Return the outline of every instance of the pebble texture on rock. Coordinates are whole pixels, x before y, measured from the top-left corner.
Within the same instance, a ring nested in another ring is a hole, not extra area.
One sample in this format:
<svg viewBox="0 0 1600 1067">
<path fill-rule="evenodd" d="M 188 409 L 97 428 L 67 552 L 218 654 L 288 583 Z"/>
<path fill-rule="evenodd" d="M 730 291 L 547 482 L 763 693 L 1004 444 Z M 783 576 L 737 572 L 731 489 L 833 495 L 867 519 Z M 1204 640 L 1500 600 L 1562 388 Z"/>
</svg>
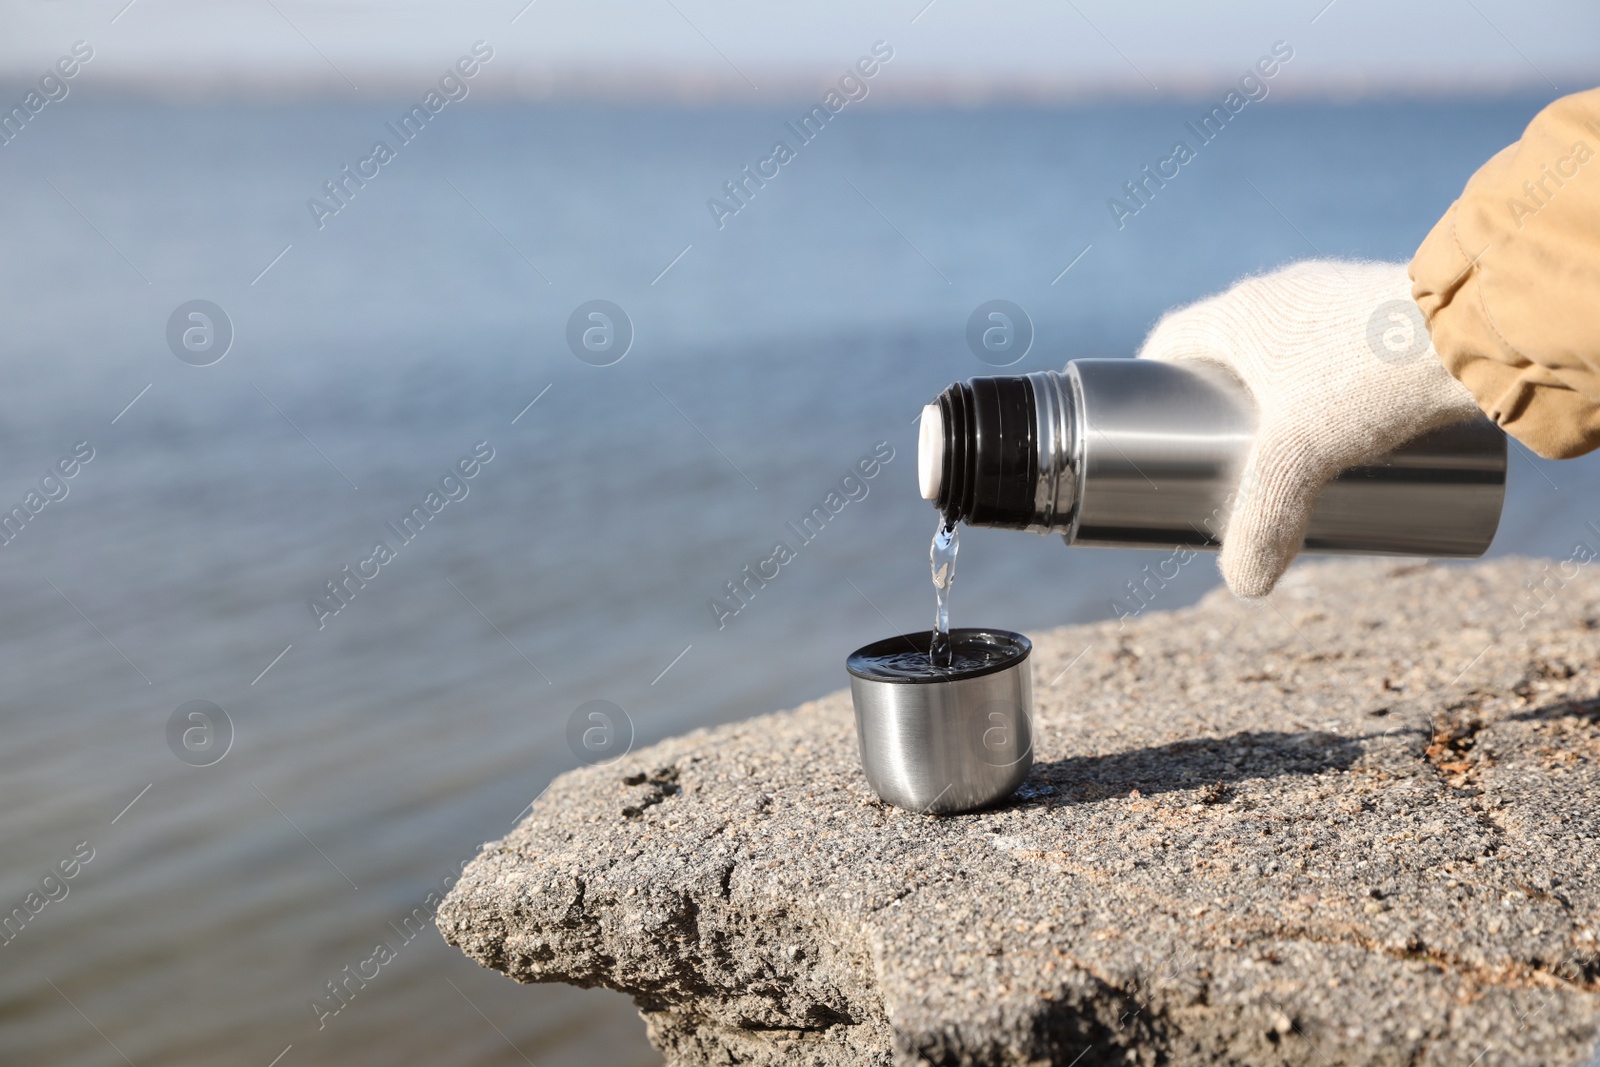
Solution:
<svg viewBox="0 0 1600 1067">
<path fill-rule="evenodd" d="M 475 959 L 516 979 L 604 986 L 633 995 L 669 1065 L 1053 1064 L 1569 1065 L 1592 1050 L 1600 1013 L 1600 582 L 1556 564 L 1511 560 L 1459 567 L 1366 561 L 1300 565 L 1267 604 L 1242 604 L 1219 592 L 1192 609 L 1035 635 L 1036 767 L 1017 797 L 990 811 L 940 819 L 880 804 L 860 773 L 847 691 L 793 710 L 678 738 L 557 780 L 510 835 L 484 848 L 437 917 L 445 937 Z"/>
</svg>

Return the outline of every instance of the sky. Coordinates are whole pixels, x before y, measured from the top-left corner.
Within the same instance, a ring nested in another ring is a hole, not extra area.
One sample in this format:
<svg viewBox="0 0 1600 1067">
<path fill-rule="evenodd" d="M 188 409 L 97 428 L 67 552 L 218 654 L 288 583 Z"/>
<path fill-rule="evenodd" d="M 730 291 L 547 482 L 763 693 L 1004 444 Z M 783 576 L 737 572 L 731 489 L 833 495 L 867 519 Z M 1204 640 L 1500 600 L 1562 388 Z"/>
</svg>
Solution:
<svg viewBox="0 0 1600 1067">
<path fill-rule="evenodd" d="M 1585 0 L 1245 0 L 1205 4 L 1182 0 L 806 0 L 451 0 L 0 0 L 0 79 L 13 84 L 34 81 L 78 39 L 95 48 L 94 76 L 104 84 L 192 94 L 228 90 L 387 94 L 429 82 L 479 39 L 495 49 L 481 85 L 528 97 L 578 93 L 698 96 L 751 104 L 829 82 L 881 40 L 896 50 L 895 80 L 884 85 L 886 96 L 1164 95 L 1205 89 L 1232 81 L 1280 40 L 1290 43 L 1301 61 L 1289 91 L 1351 93 L 1538 87 L 1565 92 L 1600 82 L 1600 4 Z"/>
</svg>

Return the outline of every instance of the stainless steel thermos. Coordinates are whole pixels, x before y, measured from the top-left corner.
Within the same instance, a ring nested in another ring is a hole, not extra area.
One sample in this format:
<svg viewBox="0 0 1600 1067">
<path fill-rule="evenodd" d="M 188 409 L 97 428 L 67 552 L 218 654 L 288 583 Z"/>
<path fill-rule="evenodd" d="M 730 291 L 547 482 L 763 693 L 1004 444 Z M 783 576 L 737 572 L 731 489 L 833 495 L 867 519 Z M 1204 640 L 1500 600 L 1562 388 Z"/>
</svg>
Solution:
<svg viewBox="0 0 1600 1067">
<path fill-rule="evenodd" d="M 918 459 L 919 486 L 948 522 L 1059 533 L 1069 545 L 1217 548 L 1238 495 L 1250 491 L 1239 483 L 1258 420 L 1249 390 L 1221 368 L 1133 359 L 1086 359 L 1070 362 L 1063 372 L 977 378 L 950 386 L 922 414 Z M 1023 636 L 997 630 L 959 630 L 950 635 L 973 653 L 965 666 L 941 671 L 901 669 L 896 656 L 929 648 L 931 633 L 901 635 L 860 648 L 848 661 L 862 764 L 871 787 L 887 802 L 916 811 L 951 815 L 1002 801 L 1024 780 L 1032 763 L 1031 646 Z M 1504 496 L 1508 442 L 1493 422 L 1481 417 L 1416 437 L 1397 450 L 1340 473 L 1317 497 L 1303 545 L 1309 551 L 1459 557 L 1481 555 L 1495 536 Z"/>
<path fill-rule="evenodd" d="M 977 378 L 950 386 L 922 412 L 918 481 L 946 519 L 974 525 L 1060 533 L 1068 544 L 1135 547 L 1218 547 L 1257 422 L 1256 406 L 1246 387 L 1220 368 L 1136 359 L 1079 359 L 1059 372 Z M 1504 496 L 1508 448 L 1503 433 L 1488 418 L 1480 417 L 1425 434 L 1370 462 L 1344 471 L 1320 493 L 1303 545 L 1311 552 L 1460 557 L 1481 556 L 1495 536 Z"/>
</svg>

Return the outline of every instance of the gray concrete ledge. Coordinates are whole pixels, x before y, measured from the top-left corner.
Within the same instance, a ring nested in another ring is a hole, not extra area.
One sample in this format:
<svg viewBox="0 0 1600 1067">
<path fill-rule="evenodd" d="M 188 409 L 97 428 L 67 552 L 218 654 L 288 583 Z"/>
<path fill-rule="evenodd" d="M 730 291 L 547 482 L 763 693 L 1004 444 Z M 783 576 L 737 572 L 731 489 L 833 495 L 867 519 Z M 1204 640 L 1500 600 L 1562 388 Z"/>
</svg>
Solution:
<svg viewBox="0 0 1600 1067">
<path fill-rule="evenodd" d="M 1037 766 L 1018 797 L 994 811 L 943 819 L 906 813 L 877 803 L 859 772 L 848 694 L 659 744 L 613 764 L 560 777 L 512 834 L 485 847 L 446 900 L 437 922 L 451 944 L 518 981 L 603 986 L 633 995 L 669 1065 L 1357 1064 L 1568 1065 L 1590 1050 L 1600 1021 L 1600 587 L 1590 574 L 1550 579 L 1542 609 L 1525 584 L 1546 578 L 1545 564 L 1522 561 L 1447 567 L 1364 561 L 1299 566 L 1268 605 L 1244 605 L 1218 593 L 1192 609 L 1035 635 Z"/>
</svg>

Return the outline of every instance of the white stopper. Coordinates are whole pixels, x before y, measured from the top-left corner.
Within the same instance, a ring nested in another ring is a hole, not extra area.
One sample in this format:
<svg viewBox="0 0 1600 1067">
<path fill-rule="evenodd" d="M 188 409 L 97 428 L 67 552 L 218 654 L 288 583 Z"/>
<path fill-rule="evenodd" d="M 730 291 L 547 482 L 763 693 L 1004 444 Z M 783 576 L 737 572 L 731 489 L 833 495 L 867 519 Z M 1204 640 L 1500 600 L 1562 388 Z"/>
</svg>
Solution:
<svg viewBox="0 0 1600 1067">
<path fill-rule="evenodd" d="M 941 411 L 937 403 L 926 405 L 922 410 L 919 426 L 918 461 L 918 477 L 920 496 L 926 500 L 933 500 L 937 498 L 941 485 L 945 445 L 945 434 Z"/>
</svg>

